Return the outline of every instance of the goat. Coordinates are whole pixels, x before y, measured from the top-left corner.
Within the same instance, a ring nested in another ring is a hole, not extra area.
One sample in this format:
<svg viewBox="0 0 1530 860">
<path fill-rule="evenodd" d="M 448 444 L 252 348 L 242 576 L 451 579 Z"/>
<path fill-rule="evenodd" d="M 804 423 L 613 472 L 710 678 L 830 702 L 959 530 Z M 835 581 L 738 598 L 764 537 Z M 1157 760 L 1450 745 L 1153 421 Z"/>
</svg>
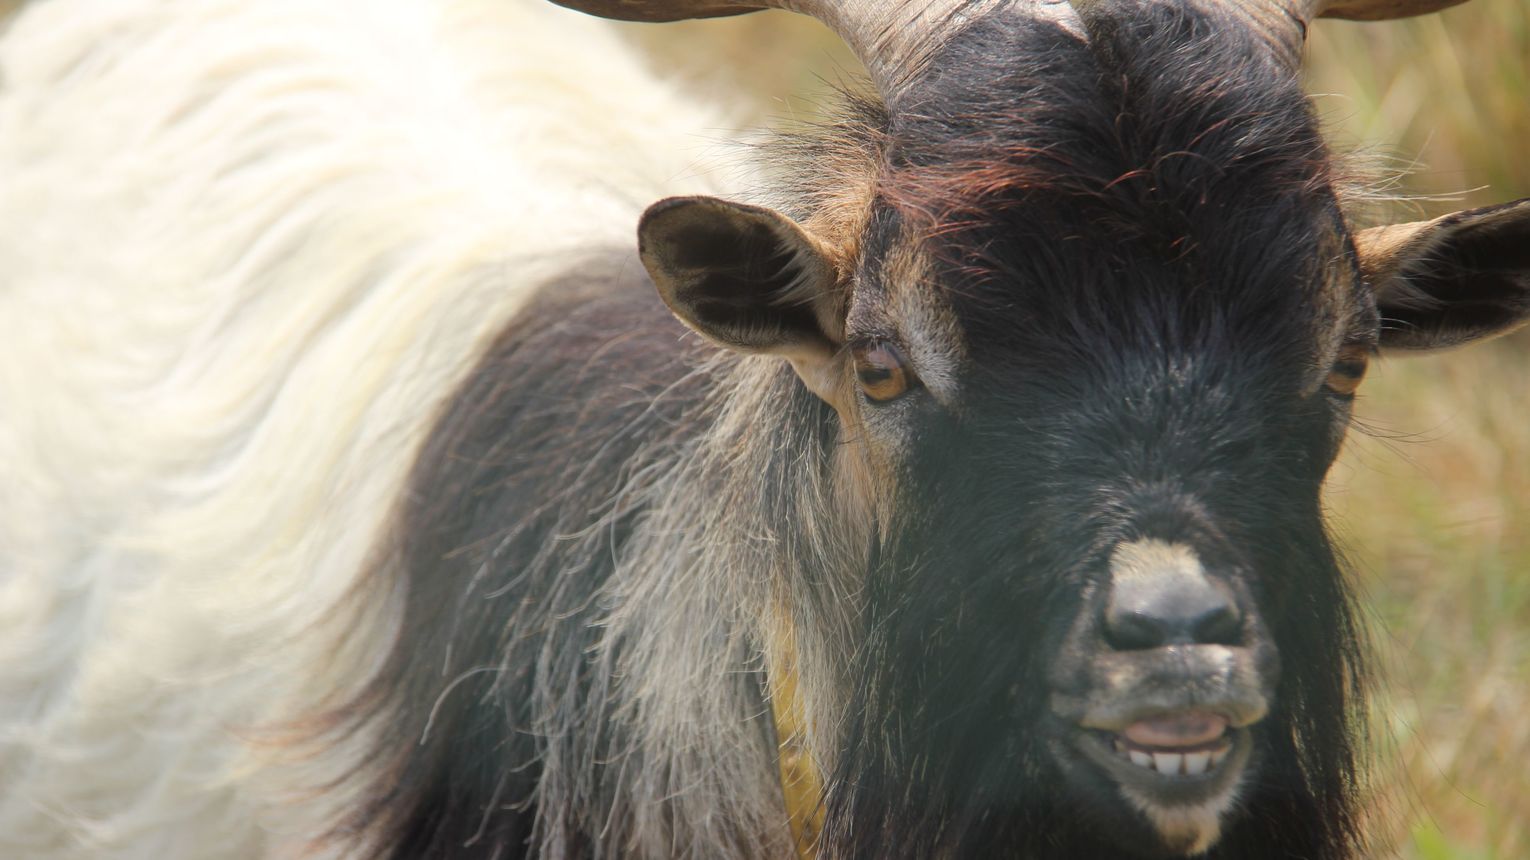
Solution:
<svg viewBox="0 0 1530 860">
<path fill-rule="evenodd" d="M 1073 0 L 882 2 L 564 2 L 604 16 L 668 21 L 782 5 L 827 22 L 866 64 L 876 96 L 848 99 L 831 126 L 779 146 L 775 191 L 746 205 L 672 141 L 717 122 L 654 79 L 591 19 L 512 0 L 51 1 L 26 7 L 0 41 L 0 343 L 0 854 L 25 857 L 1100 857 L 1349 858 L 1359 853 L 1354 725 L 1366 678 L 1351 602 L 1317 499 L 1372 353 L 1448 347 L 1512 330 L 1530 315 L 1530 201 L 1360 232 L 1347 225 L 1334 168 L 1295 77 L 1305 24 L 1319 14 L 1369 19 L 1436 10 L 1452 0 Z"/>
</svg>

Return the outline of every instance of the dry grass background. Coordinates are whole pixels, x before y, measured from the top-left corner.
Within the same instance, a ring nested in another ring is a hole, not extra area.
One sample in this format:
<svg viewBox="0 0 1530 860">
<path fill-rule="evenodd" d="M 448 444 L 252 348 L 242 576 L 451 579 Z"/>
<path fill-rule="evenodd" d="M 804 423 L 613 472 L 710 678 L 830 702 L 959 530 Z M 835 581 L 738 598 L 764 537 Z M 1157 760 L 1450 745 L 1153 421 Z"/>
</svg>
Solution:
<svg viewBox="0 0 1530 860">
<path fill-rule="evenodd" d="M 1378 831 L 1392 835 L 1398 855 L 1423 860 L 1518 860 L 1530 856 L 1530 468 L 1530 330 L 1448 355 L 1384 359 L 1366 384 L 1357 412 L 1362 431 L 1353 435 L 1329 482 L 1329 497 L 1372 612 L 1386 682 L 1376 702 Z M 1436 198 L 1393 209 L 1396 218 L 1411 219 L 1530 195 L 1530 5 L 1523 0 L 1480 0 L 1438 15 L 1382 25 L 1329 22 L 1315 26 L 1309 56 L 1309 89 L 1317 98 L 1336 145 L 1368 148 L 1411 170 L 1397 190 Z"/>
<path fill-rule="evenodd" d="M 1530 410 L 1530 332 L 1443 356 L 1384 360 L 1362 390 L 1357 419 L 1366 432 L 1354 433 L 1330 481 L 1329 499 L 1372 615 L 1387 680 L 1375 704 L 1377 764 L 1372 811 L 1384 843 L 1376 854 L 1419 860 L 1520 860 L 1530 856 Z M 1392 213 L 1406 220 L 1530 194 L 1530 1 L 1477 0 L 1439 15 L 1382 24 L 1319 23 L 1309 49 L 1309 86 L 1340 148 L 1362 148 L 1409 170 L 1397 190 L 1431 197 Z M 734 19 L 657 27 L 630 27 L 633 40 L 650 52 L 654 65 L 683 79 L 697 94 L 730 106 L 744 127 L 770 117 L 812 116 L 824 90 L 820 79 L 836 79 L 855 63 L 819 25 L 789 14 L 769 13 Z M 701 136 L 726 136 L 724 130 L 697 130 Z M 17 1 L 0 0 L 0 15 Z"/>
<path fill-rule="evenodd" d="M 1447 355 L 1386 359 L 1376 364 L 1358 402 L 1358 426 L 1329 482 L 1328 502 L 1352 560 L 1378 645 L 1383 682 L 1374 706 L 1374 785 L 1368 809 L 1377 839 L 1376 856 L 1424 860 L 1522 860 L 1530 855 L 1530 408 L 1530 330 Z M 1308 52 L 1308 85 L 1338 150 L 1362 150 L 1369 160 L 1398 175 L 1393 192 L 1427 198 L 1388 205 L 1375 216 L 1412 221 L 1461 208 L 1530 196 L 1530 0 L 1477 0 L 1439 15 L 1377 24 L 1324 21 L 1314 26 Z M 820 78 L 835 79 L 855 62 L 815 23 L 776 12 L 720 21 L 633 29 L 634 39 L 651 51 L 655 66 L 685 78 L 697 93 L 733 106 L 744 119 L 812 116 L 824 90 Z"/>
</svg>

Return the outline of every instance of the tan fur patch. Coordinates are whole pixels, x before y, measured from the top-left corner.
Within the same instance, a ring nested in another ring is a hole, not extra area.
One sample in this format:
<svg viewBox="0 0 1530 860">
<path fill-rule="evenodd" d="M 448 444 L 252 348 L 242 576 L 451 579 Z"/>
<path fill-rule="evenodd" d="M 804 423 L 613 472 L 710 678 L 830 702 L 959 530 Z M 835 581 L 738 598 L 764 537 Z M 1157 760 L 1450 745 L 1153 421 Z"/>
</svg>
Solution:
<svg viewBox="0 0 1530 860">
<path fill-rule="evenodd" d="M 816 847 L 824 817 L 822 770 L 813 759 L 808 742 L 808 727 L 805 711 L 799 692 L 795 635 L 789 612 L 779 608 L 776 613 L 769 658 L 768 673 L 772 710 L 778 746 L 778 765 L 787 814 L 797 852 L 801 860 L 814 860 L 817 855 Z"/>
<path fill-rule="evenodd" d="M 860 261 L 862 238 L 871 217 L 877 182 L 879 152 L 862 147 L 841 149 L 828 156 L 817 165 L 834 177 L 818 200 L 813 212 L 800 225 L 820 243 L 819 248 L 837 273 L 841 299 L 838 313 L 826 331 L 832 339 L 842 343 L 845 338 L 844 321 L 849 305 L 851 280 Z"/>
<path fill-rule="evenodd" d="M 1378 288 L 1392 279 L 1398 272 L 1404 263 L 1415 258 L 1427 240 L 1428 230 L 1433 222 L 1426 221 L 1380 226 L 1355 233 L 1354 241 L 1363 277 L 1373 288 Z"/>
<path fill-rule="evenodd" d="M 947 404 L 954 402 L 957 386 L 957 371 L 967 356 L 967 348 L 956 315 L 933 280 L 931 261 L 914 236 L 906 235 L 887 255 L 884 263 L 885 313 L 895 324 L 918 374 L 932 394 Z"/>
</svg>

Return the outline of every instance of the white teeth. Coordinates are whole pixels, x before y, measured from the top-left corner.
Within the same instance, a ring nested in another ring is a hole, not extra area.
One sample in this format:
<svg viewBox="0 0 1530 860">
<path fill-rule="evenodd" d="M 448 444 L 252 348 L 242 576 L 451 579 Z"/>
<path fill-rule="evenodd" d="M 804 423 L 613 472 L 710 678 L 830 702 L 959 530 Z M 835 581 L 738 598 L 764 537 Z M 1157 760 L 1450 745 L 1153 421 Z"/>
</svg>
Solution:
<svg viewBox="0 0 1530 860">
<path fill-rule="evenodd" d="M 1183 754 L 1163 753 L 1153 753 L 1152 757 L 1154 766 L 1159 773 L 1166 775 L 1179 775 Z"/>
<path fill-rule="evenodd" d="M 1132 762 L 1136 766 L 1155 771 L 1163 776 L 1201 776 L 1219 767 L 1231 754 L 1234 745 L 1227 744 L 1216 750 L 1203 750 L 1181 753 L 1159 752 L 1140 749 L 1116 737 L 1112 745 L 1117 755 Z"/>
<path fill-rule="evenodd" d="M 1211 759 L 1211 752 L 1199 752 L 1185 755 L 1184 766 L 1184 771 L 1186 775 L 1198 775 L 1202 774 L 1206 771 Z"/>
</svg>

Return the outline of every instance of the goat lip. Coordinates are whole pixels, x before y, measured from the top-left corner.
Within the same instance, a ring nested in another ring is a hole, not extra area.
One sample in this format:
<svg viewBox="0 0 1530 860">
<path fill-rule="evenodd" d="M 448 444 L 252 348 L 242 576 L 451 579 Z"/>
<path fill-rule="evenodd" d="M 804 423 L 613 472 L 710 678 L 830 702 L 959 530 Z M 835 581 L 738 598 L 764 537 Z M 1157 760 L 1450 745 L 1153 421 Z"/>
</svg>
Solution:
<svg viewBox="0 0 1530 860">
<path fill-rule="evenodd" d="M 1224 716 L 1205 711 L 1185 711 L 1177 713 L 1160 715 L 1137 720 L 1124 727 L 1120 733 L 1125 741 L 1137 747 L 1162 749 L 1166 750 L 1210 748 L 1219 744 L 1229 727 L 1229 720 Z"/>
<path fill-rule="evenodd" d="M 1206 738 L 1247 728 L 1261 722 L 1268 713 L 1267 696 L 1251 691 L 1238 691 L 1233 694 L 1192 702 L 1176 701 L 1179 696 L 1155 696 L 1151 702 L 1134 705 L 1123 702 L 1117 697 L 1072 710 L 1053 707 L 1056 716 L 1074 723 L 1082 729 L 1139 737 L 1144 746 L 1171 746 L 1186 742 L 1175 737 Z"/>
</svg>

